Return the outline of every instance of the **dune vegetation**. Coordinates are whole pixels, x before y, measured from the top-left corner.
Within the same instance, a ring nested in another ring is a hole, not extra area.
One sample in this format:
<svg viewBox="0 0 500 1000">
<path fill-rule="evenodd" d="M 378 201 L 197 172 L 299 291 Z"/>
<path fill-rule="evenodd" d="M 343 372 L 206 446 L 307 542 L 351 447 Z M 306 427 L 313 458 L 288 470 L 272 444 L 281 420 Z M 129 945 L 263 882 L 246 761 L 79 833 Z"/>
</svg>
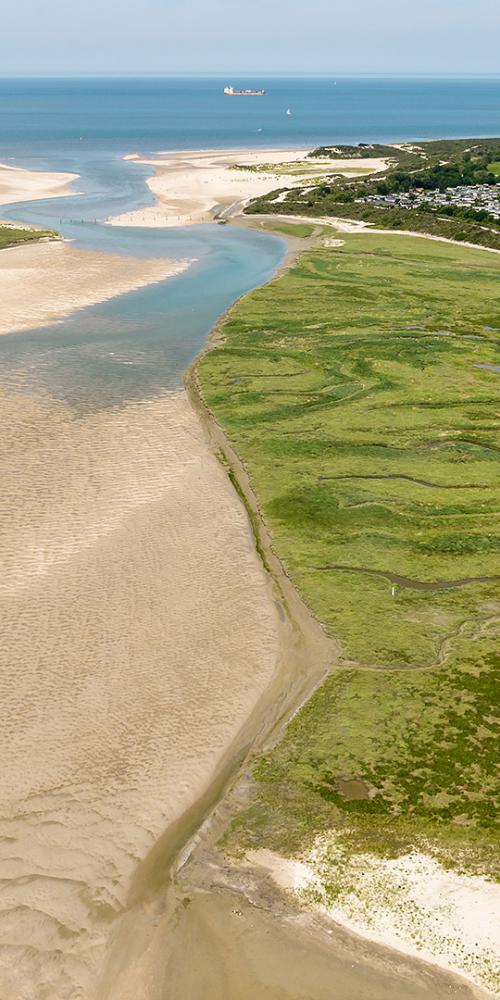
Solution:
<svg viewBox="0 0 500 1000">
<path fill-rule="evenodd" d="M 256 791 L 251 806 L 236 819 L 228 841 L 235 846 L 263 845 L 288 854 L 307 849 L 322 830 L 335 827 L 351 849 L 390 853 L 431 842 L 445 862 L 491 873 L 494 866 L 494 754 L 495 738 L 494 679 L 498 667 L 493 634 L 500 613 L 498 503 L 498 414 L 500 303 L 500 258 L 491 253 L 404 236 L 363 233 L 345 235 L 343 246 L 315 246 L 284 276 L 242 299 L 223 322 L 221 341 L 201 358 L 197 371 L 203 396 L 246 465 L 276 551 L 284 567 L 325 629 L 340 640 L 342 654 L 325 683 L 290 724 L 282 741 L 255 764 Z"/>
<path fill-rule="evenodd" d="M 315 162 L 327 162 L 324 157 L 341 157 L 343 161 L 351 159 L 358 166 L 375 158 L 385 160 L 388 168 L 382 173 L 374 173 L 363 178 L 354 176 L 345 171 L 341 177 L 332 170 L 322 180 L 310 178 L 306 186 L 282 187 L 252 200 L 245 210 L 249 215 L 270 214 L 315 217 L 333 217 L 362 222 L 378 228 L 432 234 L 459 241 L 500 249 L 500 220 L 490 210 L 500 173 L 500 138 L 478 139 L 438 140 L 389 146 L 374 144 L 345 145 L 319 148 L 311 152 L 308 158 Z M 476 206 L 452 197 L 450 192 L 462 186 L 482 187 L 492 191 L 492 199 L 485 199 L 490 208 L 481 207 L 481 201 Z M 447 192 L 445 204 L 431 204 L 417 199 L 421 192 Z M 373 196 L 390 197 L 403 194 L 411 195 L 414 207 L 389 200 L 385 204 L 372 202 Z"/>
</svg>

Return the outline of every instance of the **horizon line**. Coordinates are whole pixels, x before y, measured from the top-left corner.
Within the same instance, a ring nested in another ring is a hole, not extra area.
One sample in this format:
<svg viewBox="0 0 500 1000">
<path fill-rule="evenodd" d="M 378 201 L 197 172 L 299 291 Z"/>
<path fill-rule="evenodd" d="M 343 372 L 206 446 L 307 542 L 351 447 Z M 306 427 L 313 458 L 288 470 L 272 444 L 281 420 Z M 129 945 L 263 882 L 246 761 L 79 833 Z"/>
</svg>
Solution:
<svg viewBox="0 0 500 1000">
<path fill-rule="evenodd" d="M 0 79 L 55 79 L 59 78 L 70 79 L 88 78 L 103 79 L 180 79 L 184 78 L 221 79 L 232 76 L 237 78 L 247 76 L 281 79 L 316 78 L 341 79 L 377 78 L 384 79 L 500 79 L 500 72 L 496 71 L 439 72 L 435 71 L 413 71 L 409 72 L 395 71 L 340 71 L 336 73 L 332 71 L 311 72 L 307 71 L 287 71 L 277 72 L 262 70 L 239 70 L 193 72 L 189 71 L 120 71 L 112 72 L 83 70 L 75 71 L 0 72 Z"/>
</svg>

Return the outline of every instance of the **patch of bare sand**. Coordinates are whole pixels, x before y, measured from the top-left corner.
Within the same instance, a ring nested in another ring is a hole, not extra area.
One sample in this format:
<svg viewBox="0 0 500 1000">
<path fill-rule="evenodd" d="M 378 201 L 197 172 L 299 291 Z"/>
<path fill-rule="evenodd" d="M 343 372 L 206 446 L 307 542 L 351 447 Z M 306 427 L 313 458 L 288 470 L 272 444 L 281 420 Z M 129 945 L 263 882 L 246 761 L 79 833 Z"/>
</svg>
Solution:
<svg viewBox="0 0 500 1000">
<path fill-rule="evenodd" d="M 500 996 L 500 886 L 488 879 L 447 870 L 432 857 L 416 852 L 387 860 L 368 854 L 351 856 L 337 845 L 334 833 L 319 838 L 314 849 L 303 859 L 286 858 L 266 849 L 249 852 L 248 861 L 269 871 L 278 885 L 336 923 L 372 941 L 434 964 L 464 977 L 496 999 Z"/>
<path fill-rule="evenodd" d="M 266 905 L 270 893 L 261 882 L 262 895 L 257 895 L 257 905 L 252 905 L 240 894 L 204 891 L 187 896 L 184 904 L 175 915 L 159 920 L 150 919 L 148 950 L 135 956 L 139 935 L 135 926 L 127 942 L 129 966 L 124 976 L 119 969 L 114 969 L 114 989 L 102 995 L 108 1000 L 195 1000 L 451 1000 L 473 1000 L 476 995 L 467 985 L 442 974 L 436 969 L 370 948 L 356 938 L 305 919 L 296 909 L 285 913 L 280 905 L 276 912 Z"/>
<path fill-rule="evenodd" d="M 0 205 L 57 197 L 76 195 L 76 191 L 71 189 L 71 184 L 78 179 L 79 175 L 71 173 L 30 170 L 11 165 L 0 163 Z"/>
<path fill-rule="evenodd" d="M 48 324 L 61 320 L 74 310 L 97 303 L 177 274 L 189 266 L 190 261 L 175 261 L 163 259 L 141 259 L 77 249 L 63 242 L 48 242 L 12 247 L 0 253 L 0 335 Z"/>
<path fill-rule="evenodd" d="M 275 149 L 243 150 L 224 150 L 192 151 L 159 154 L 154 158 L 142 158 L 136 155 L 126 157 L 126 159 L 155 167 L 155 173 L 147 182 L 156 199 L 154 206 L 120 215 L 108 220 L 112 225 L 157 227 L 180 226 L 214 221 L 214 215 L 221 207 L 229 214 L 234 214 L 249 200 L 268 193 L 279 187 L 293 187 L 311 180 L 311 174 L 343 173 L 353 176 L 384 169 L 388 166 L 385 160 L 356 161 L 352 159 L 309 160 L 301 173 L 298 161 L 302 161 L 311 149 Z M 274 163 L 278 172 L 258 172 L 253 168 Z M 290 174 L 283 171 L 284 164 L 290 164 Z"/>
<path fill-rule="evenodd" d="M 339 218 L 332 216 L 306 216 L 286 214 L 282 216 L 276 215 L 269 216 L 270 221 L 280 219 L 288 223 L 301 222 L 317 225 L 324 225 L 334 229 L 341 233 L 376 233 L 394 236 L 408 236 L 453 244 L 475 250 L 499 254 L 500 250 L 492 247 L 488 247 L 466 241 L 458 241 L 446 237 L 411 230 L 387 229 L 374 228 L 371 223 L 360 220 L 352 220 Z M 280 196 L 273 200 L 276 202 L 280 200 Z"/>
<path fill-rule="evenodd" d="M 94 983 L 114 921 L 125 905 L 131 876 L 166 828 L 201 794 L 275 673 L 278 655 L 277 618 L 243 508 L 209 447 L 183 392 L 153 401 L 77 418 L 66 406 L 47 398 L 8 394 L 0 395 L 1 502 L 4 513 L 0 536 L 3 639 L 1 648 L 0 729 L 2 772 L 0 815 L 0 996 L 13 1000 L 86 1000 L 94 995 Z"/>
</svg>

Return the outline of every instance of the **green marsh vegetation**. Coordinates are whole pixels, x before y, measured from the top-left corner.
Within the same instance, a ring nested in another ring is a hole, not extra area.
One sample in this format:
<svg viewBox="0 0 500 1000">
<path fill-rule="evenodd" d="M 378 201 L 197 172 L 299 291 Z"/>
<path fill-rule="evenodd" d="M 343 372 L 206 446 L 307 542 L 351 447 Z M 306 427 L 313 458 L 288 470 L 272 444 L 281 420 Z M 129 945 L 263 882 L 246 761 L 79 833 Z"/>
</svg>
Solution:
<svg viewBox="0 0 500 1000">
<path fill-rule="evenodd" d="M 300 238 L 307 238 L 313 236 L 318 229 L 314 224 L 286 222 L 277 219 L 276 222 L 266 222 L 262 223 L 262 228 L 267 229 L 273 232 L 279 232 L 285 235 Z"/>
<path fill-rule="evenodd" d="M 464 140 L 441 140 L 416 144 L 405 144 L 400 148 L 378 145 L 322 147 L 312 152 L 309 158 L 322 160 L 328 154 L 352 159 L 356 164 L 374 157 L 386 158 L 389 167 L 383 174 L 377 173 L 365 178 L 326 176 L 314 186 L 279 189 L 252 201 L 244 211 L 248 214 L 276 213 L 282 215 L 330 216 L 363 221 L 380 228 L 405 230 L 438 235 L 451 239 L 500 249 L 500 224 L 487 213 L 458 205 L 434 209 L 425 204 L 413 209 L 397 206 L 379 206 L 358 200 L 374 195 L 387 195 L 417 191 L 444 191 L 449 187 L 465 185 L 496 185 L 500 179 L 500 139 L 468 139 Z M 280 201 L 275 200 L 280 193 Z"/>
<path fill-rule="evenodd" d="M 56 239 L 57 235 L 54 231 L 48 230 L 34 230 L 3 225 L 0 224 L 0 250 L 19 244 L 36 241 L 43 239 Z"/>
<path fill-rule="evenodd" d="M 389 853 L 431 844 L 444 861 L 472 870 L 493 871 L 495 743 L 498 724 L 494 684 L 498 663 L 494 635 L 500 612 L 498 502 L 498 335 L 500 331 L 500 259 L 495 254 L 396 235 L 346 235 L 343 247 L 309 249 L 289 273 L 246 297 L 231 312 L 223 325 L 224 342 L 202 357 L 198 370 L 204 397 L 247 466 L 277 553 L 314 614 L 342 642 L 342 662 L 289 726 L 283 740 L 255 765 L 256 791 L 252 805 L 236 819 L 228 842 L 234 847 L 259 845 L 294 854 L 310 847 L 318 833 L 334 827 L 350 849 Z"/>
</svg>

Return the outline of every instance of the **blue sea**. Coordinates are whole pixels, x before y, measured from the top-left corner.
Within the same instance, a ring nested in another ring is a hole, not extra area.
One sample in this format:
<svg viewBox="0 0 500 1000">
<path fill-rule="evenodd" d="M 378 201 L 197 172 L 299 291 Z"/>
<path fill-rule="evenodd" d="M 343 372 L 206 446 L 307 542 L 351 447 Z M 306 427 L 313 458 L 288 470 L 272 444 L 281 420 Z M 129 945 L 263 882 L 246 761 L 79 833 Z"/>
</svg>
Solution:
<svg viewBox="0 0 500 1000">
<path fill-rule="evenodd" d="M 96 79 L 0 79 L 0 161 L 38 169 L 68 170 L 80 174 L 77 197 L 0 207 L 0 217 L 53 226 L 81 246 L 135 255 L 197 258 L 197 264 L 181 277 L 76 313 L 62 325 L 0 338 L 0 368 L 7 383 L 40 387 L 76 406 L 110 406 L 180 386 L 186 366 L 203 345 L 216 318 L 241 294 L 269 279 L 284 257 L 285 243 L 274 236 L 231 227 L 197 226 L 182 230 L 115 229 L 101 224 L 107 216 L 152 204 L 152 196 L 145 183 L 150 168 L 122 160 L 127 153 L 154 153 L 158 150 L 311 145 L 326 143 L 500 135 L 500 77 L 471 79 L 321 78 L 188 78 Z M 266 88 L 266 97 L 242 100 L 223 97 L 223 86 L 228 83 L 238 87 L 257 86 Z M 117 357 L 130 363 L 117 365 Z"/>
</svg>

